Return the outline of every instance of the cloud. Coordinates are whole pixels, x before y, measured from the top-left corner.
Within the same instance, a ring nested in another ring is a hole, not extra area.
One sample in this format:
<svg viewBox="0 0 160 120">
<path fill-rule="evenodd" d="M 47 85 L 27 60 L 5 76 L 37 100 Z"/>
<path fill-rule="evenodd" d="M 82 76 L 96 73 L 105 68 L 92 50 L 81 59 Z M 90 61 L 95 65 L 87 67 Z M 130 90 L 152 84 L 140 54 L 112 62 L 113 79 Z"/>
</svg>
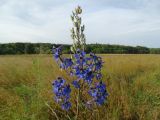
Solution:
<svg viewBox="0 0 160 120">
<path fill-rule="evenodd" d="M 146 43 L 149 42 L 148 39 L 147 35 L 151 33 L 148 32 L 157 31 L 157 34 L 159 34 L 160 26 L 160 20 L 159 16 L 152 16 L 140 10 L 133 10 L 131 9 L 129 10 L 117 8 L 107 8 L 109 9 L 102 10 L 94 13 L 89 16 L 88 19 L 86 17 L 87 23 L 87 25 L 91 27 L 87 30 L 90 38 L 89 39 L 96 40 L 94 41 L 95 43 L 98 38 L 102 40 L 103 40 L 104 43 L 112 43 L 119 44 L 119 42 L 123 44 L 127 43 L 133 43 L 129 41 L 133 38 L 137 39 L 135 40 L 137 41 L 141 41 L 145 40 L 147 42 Z M 142 37 L 140 38 L 135 38 L 135 36 L 135 35 L 140 36 Z M 156 39 L 158 42 L 159 37 L 157 37 Z M 92 34 L 96 35 L 92 37 L 91 33 Z M 127 38 L 127 42 L 125 39 L 123 38 Z M 92 33 L 90 32 L 88 31 L 92 31 Z M 147 41 L 145 39 L 147 38 Z M 141 43 L 140 42 L 136 42 L 139 43 Z"/>
<path fill-rule="evenodd" d="M 0 0 L 0 43 L 13 42 L 40 42 L 63 43 L 72 43 L 70 36 L 70 29 L 72 25 L 70 18 L 71 11 L 78 5 L 81 5 L 84 10 L 83 18 L 83 22 L 86 26 L 86 31 L 87 43 L 107 43 L 114 44 L 137 45 L 143 45 L 151 47 L 160 47 L 160 2 L 157 0 L 101 0 L 101 2 L 97 0 L 93 1 L 89 0 L 87 2 L 81 1 L 77 2 L 68 0 L 63 0 L 63 2 L 59 0 L 11 0 Z"/>
</svg>

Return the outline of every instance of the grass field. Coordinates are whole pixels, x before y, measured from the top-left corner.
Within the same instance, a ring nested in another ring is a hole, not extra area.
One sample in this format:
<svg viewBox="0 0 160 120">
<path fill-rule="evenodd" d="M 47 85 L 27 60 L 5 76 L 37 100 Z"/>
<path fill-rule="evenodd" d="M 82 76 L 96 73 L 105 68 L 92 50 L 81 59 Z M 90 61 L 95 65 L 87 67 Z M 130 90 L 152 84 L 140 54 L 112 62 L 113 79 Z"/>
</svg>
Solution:
<svg viewBox="0 0 160 120">
<path fill-rule="evenodd" d="M 106 105 L 97 108 L 93 110 L 81 109 L 77 120 L 160 120 L 160 55 L 101 55 L 105 63 L 102 72 L 104 76 L 104 81 L 106 82 L 109 95 Z M 62 76 L 69 81 L 71 81 L 69 77 L 67 77 L 65 73 L 58 68 L 53 59 L 51 55 L 18 55 L 14 56 L 8 55 L 10 56 L 0 56 L 0 120 L 57 120 L 55 119 L 64 120 L 75 120 L 75 115 L 74 113 L 75 109 L 74 104 L 70 112 L 65 112 L 60 109 L 58 105 L 54 103 L 53 98 L 52 87 L 51 83 L 58 76 Z"/>
</svg>

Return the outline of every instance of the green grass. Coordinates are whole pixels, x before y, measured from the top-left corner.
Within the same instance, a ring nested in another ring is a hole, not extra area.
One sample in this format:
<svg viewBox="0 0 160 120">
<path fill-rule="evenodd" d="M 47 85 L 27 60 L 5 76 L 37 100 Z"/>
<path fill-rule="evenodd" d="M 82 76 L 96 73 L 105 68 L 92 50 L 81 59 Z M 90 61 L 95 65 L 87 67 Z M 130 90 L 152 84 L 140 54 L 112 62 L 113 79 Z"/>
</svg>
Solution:
<svg viewBox="0 0 160 120">
<path fill-rule="evenodd" d="M 80 112 L 78 116 L 78 120 L 160 120 L 160 55 L 101 55 L 105 63 L 103 69 L 104 80 L 107 85 L 107 89 L 109 93 L 108 101 L 104 106 L 96 108 L 93 110 L 88 110 L 80 107 Z M 70 83 L 72 79 L 67 76 L 65 72 L 61 71 L 53 60 L 51 55 L 18 55 L 14 56 L 8 55 L 10 56 L 0 56 L 0 120 L 57 120 L 56 115 L 59 120 L 69 120 L 67 119 L 75 120 L 75 114 L 76 108 L 74 104 L 72 108 L 69 112 L 62 111 L 58 105 L 53 101 L 52 85 L 51 84 L 54 79 L 58 76 L 62 76 L 69 81 Z M 73 93 L 72 97 L 73 97 L 72 101 L 74 101 L 75 96 Z"/>
</svg>

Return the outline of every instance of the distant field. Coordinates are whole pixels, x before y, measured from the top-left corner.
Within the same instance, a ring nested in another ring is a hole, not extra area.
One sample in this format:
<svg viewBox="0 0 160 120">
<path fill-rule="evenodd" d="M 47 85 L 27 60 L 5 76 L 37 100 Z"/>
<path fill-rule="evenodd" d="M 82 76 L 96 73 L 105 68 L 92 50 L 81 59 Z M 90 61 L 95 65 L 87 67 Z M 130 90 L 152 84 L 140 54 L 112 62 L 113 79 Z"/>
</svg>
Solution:
<svg viewBox="0 0 160 120">
<path fill-rule="evenodd" d="M 103 69 L 104 80 L 107 85 L 107 89 L 109 93 L 108 101 L 105 106 L 99 107 L 94 110 L 89 110 L 85 109 L 80 112 L 78 119 L 81 120 L 160 120 L 160 55 L 99 55 L 102 56 L 105 63 Z M 58 76 L 62 76 L 71 82 L 71 79 L 62 71 L 61 71 L 55 63 L 51 55 L 7 55 L 5 56 L 0 56 L 0 120 L 56 120 L 55 114 L 58 116 L 59 120 L 74 120 L 74 113 L 75 109 L 74 104 L 70 112 L 64 112 L 54 103 L 53 98 L 52 87 L 51 82 Z M 49 106 L 45 105 L 48 104 Z"/>
</svg>

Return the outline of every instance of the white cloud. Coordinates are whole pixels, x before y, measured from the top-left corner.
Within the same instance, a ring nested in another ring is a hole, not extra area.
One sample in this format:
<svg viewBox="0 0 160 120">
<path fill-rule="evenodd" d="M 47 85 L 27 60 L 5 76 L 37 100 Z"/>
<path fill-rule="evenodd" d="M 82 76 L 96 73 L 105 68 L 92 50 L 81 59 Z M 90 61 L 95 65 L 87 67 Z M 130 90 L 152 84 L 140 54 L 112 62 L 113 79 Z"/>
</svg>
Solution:
<svg viewBox="0 0 160 120">
<path fill-rule="evenodd" d="M 155 0 L 127 0 L 129 1 L 121 0 L 103 0 L 100 2 L 97 0 L 93 1 L 81 2 L 72 2 L 68 0 L 63 0 L 63 2 L 56 0 L 26 0 L 28 1 L 22 0 L 0 0 L 0 42 L 40 42 L 63 43 L 72 43 L 72 40 L 70 38 L 70 29 L 72 25 L 70 18 L 71 11 L 78 5 L 80 5 L 84 8 L 83 21 L 86 26 L 86 31 L 87 43 L 106 43 L 115 44 L 138 45 L 143 45 L 151 47 L 160 47 L 160 2 Z"/>
</svg>

